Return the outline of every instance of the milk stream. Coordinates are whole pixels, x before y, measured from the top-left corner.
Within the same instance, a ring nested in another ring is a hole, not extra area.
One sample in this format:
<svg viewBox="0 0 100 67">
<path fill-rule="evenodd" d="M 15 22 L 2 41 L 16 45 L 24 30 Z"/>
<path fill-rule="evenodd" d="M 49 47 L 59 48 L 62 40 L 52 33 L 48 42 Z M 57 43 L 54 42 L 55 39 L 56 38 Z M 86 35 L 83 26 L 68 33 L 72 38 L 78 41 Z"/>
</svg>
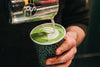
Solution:
<svg viewBox="0 0 100 67">
<path fill-rule="evenodd" d="M 53 31 L 54 29 L 53 33 L 55 33 L 55 22 L 53 18 L 51 18 L 51 21 L 53 25 Z"/>
</svg>

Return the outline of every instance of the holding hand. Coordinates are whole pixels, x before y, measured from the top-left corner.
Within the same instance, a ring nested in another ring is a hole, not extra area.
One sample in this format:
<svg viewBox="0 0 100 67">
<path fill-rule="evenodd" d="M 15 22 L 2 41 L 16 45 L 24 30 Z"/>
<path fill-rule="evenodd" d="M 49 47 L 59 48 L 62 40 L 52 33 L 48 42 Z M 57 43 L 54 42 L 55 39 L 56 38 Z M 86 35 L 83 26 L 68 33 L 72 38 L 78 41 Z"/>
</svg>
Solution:
<svg viewBox="0 0 100 67">
<path fill-rule="evenodd" d="M 52 58 L 48 58 L 46 61 L 46 65 L 48 65 L 45 67 L 67 67 L 71 64 L 72 60 L 73 59 L 75 54 L 76 54 L 77 50 L 77 46 L 81 43 L 85 36 L 85 33 L 84 32 L 80 27 L 76 26 L 71 26 L 66 29 L 67 32 L 64 38 L 64 41 L 60 47 L 58 47 L 57 51 L 56 49 L 56 54 L 57 56 Z"/>
</svg>

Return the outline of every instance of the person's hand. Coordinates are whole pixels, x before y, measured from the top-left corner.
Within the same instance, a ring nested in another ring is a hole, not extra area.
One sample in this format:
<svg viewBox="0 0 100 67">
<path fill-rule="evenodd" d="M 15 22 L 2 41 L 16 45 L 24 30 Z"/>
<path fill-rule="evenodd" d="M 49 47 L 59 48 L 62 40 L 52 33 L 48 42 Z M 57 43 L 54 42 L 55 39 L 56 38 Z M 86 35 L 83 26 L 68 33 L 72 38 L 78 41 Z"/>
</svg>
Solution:
<svg viewBox="0 0 100 67">
<path fill-rule="evenodd" d="M 64 37 L 64 41 L 61 46 L 56 50 L 56 55 L 60 55 L 60 56 L 56 56 L 57 57 L 49 58 L 46 62 L 47 65 L 52 65 L 52 66 L 47 66 L 47 67 L 68 67 L 70 65 L 73 58 L 74 58 L 74 56 L 77 51 L 77 49 L 76 49 L 76 33 L 73 32 L 69 32 L 65 35 L 65 37 Z M 72 37 L 71 35 L 74 35 L 75 38 Z M 58 64 L 58 65 L 54 65 L 54 64 Z M 64 54 L 62 54 L 63 52 Z M 62 55 L 61 54 L 62 54 Z"/>
<path fill-rule="evenodd" d="M 46 65 L 48 65 L 45 67 L 67 67 L 71 64 L 72 60 L 73 59 L 75 54 L 76 54 L 77 50 L 77 48 L 76 48 L 78 44 L 82 42 L 83 38 L 84 38 L 84 34 L 83 30 L 78 27 L 72 26 L 73 27 L 69 27 L 67 30 L 66 28 L 67 32 L 64 38 L 64 42 L 62 43 L 60 47 L 57 48 L 56 53 L 57 56 L 52 58 L 48 58 L 46 61 Z M 79 33 L 81 33 L 80 35 L 79 37 Z M 78 28 L 78 32 L 77 30 Z M 82 39 L 80 39 L 81 37 Z"/>
</svg>

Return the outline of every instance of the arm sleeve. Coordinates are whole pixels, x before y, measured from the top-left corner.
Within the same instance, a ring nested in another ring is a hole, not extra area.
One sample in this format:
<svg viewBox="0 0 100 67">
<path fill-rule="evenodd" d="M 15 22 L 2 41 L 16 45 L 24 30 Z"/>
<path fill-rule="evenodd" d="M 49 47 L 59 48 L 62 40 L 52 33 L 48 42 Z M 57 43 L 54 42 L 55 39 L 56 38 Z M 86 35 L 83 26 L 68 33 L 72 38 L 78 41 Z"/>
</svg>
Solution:
<svg viewBox="0 0 100 67">
<path fill-rule="evenodd" d="M 59 9 L 57 15 L 55 17 L 55 22 L 58 23 L 62 24 L 64 27 L 68 27 L 69 26 L 74 25 L 78 26 L 84 30 L 84 32 L 86 32 L 88 24 L 89 24 L 89 18 L 88 14 L 89 10 L 88 5 L 86 2 L 86 0 L 59 0 Z"/>
</svg>

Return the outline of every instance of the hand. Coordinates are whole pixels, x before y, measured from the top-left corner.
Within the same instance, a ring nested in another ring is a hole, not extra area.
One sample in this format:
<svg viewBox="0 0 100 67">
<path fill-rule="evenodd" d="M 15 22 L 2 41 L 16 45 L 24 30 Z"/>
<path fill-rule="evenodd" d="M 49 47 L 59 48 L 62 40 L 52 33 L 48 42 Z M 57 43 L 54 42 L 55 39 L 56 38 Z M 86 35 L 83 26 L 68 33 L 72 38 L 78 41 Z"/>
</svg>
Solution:
<svg viewBox="0 0 100 67">
<path fill-rule="evenodd" d="M 77 49 L 76 49 L 76 33 L 73 32 L 68 32 L 65 36 L 64 38 L 65 39 L 61 46 L 56 50 L 56 55 L 60 55 L 52 58 L 49 58 L 49 59 L 48 58 L 46 62 L 47 65 L 52 65 L 52 66 L 47 66 L 47 67 L 68 67 L 71 64 L 71 62 L 74 57 L 75 53 L 77 52 Z M 72 36 L 72 35 L 74 35 Z M 75 36 L 73 37 L 73 36 Z M 62 53 L 63 53 L 63 54 Z M 62 54 L 62 55 L 61 54 Z M 56 65 L 55 65 L 56 64 Z M 57 65 L 58 64 L 58 65 Z"/>
<path fill-rule="evenodd" d="M 67 67 L 71 64 L 72 60 L 73 59 L 75 54 L 76 54 L 77 50 L 77 48 L 76 48 L 78 44 L 80 44 L 82 41 L 84 37 L 84 33 L 83 30 L 78 27 L 74 26 L 70 27 L 67 29 L 67 32 L 64 38 L 65 39 L 61 46 L 57 48 L 56 53 L 57 56 L 52 58 L 48 58 L 46 61 L 46 65 L 48 65 L 45 67 Z"/>
</svg>

